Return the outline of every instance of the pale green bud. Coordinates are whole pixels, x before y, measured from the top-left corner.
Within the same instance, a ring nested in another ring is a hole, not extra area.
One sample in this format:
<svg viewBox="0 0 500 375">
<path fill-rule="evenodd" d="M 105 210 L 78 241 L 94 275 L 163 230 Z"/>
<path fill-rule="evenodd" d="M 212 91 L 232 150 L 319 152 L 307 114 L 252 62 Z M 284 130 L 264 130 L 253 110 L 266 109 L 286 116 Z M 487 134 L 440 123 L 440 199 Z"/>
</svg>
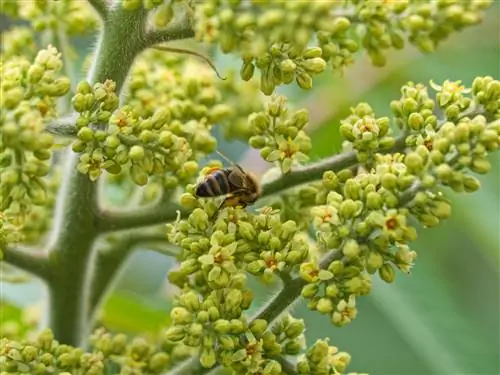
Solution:
<svg viewBox="0 0 500 375">
<path fill-rule="evenodd" d="M 371 251 L 370 251 L 368 255 L 366 263 L 367 271 L 371 274 L 375 273 L 375 272 L 383 266 L 384 260 L 383 256 L 379 252 Z"/>
<path fill-rule="evenodd" d="M 300 88 L 307 90 L 311 89 L 313 84 L 312 78 L 308 73 L 302 72 L 297 72 L 296 79 L 296 81 Z"/>
<path fill-rule="evenodd" d="M 173 341 L 176 342 L 181 340 L 184 339 L 185 335 L 185 331 L 184 327 L 178 326 L 171 326 L 173 327 L 169 327 L 165 333 L 165 339 L 169 341 Z"/>
<path fill-rule="evenodd" d="M 213 327 L 215 331 L 222 334 L 228 334 L 231 328 L 231 325 L 229 321 L 224 319 L 219 319 L 214 322 Z"/>
<path fill-rule="evenodd" d="M 326 67 L 326 62 L 320 57 L 316 57 L 318 58 L 307 59 L 304 63 L 303 65 L 306 71 L 315 74 L 321 73 Z"/>
<path fill-rule="evenodd" d="M 316 310 L 322 314 L 326 314 L 331 313 L 334 309 L 334 305 L 332 301 L 328 298 L 321 298 L 318 302 L 316 308 Z"/>
<path fill-rule="evenodd" d="M 262 335 L 264 333 L 268 326 L 268 322 L 266 320 L 262 319 L 255 319 L 250 326 L 250 329 L 252 333 L 258 337 Z"/>
<path fill-rule="evenodd" d="M 349 259 L 353 259 L 357 257 L 360 253 L 360 249 L 359 245 L 356 240 L 352 239 L 350 239 L 346 241 L 346 243 L 342 249 L 344 255 Z"/>
<path fill-rule="evenodd" d="M 203 348 L 200 357 L 200 362 L 204 368 L 211 368 L 215 365 L 216 361 L 216 354 L 214 349 L 212 348 L 205 348 L 207 347 Z"/>
<path fill-rule="evenodd" d="M 478 190 L 481 186 L 480 181 L 474 177 L 473 176 L 465 175 L 463 179 L 464 188 L 466 192 L 474 192 Z"/>
<path fill-rule="evenodd" d="M 393 282 L 395 278 L 395 274 L 394 269 L 391 264 L 387 263 L 385 263 L 379 270 L 379 275 L 381 279 L 388 283 L 392 283 Z"/>
<path fill-rule="evenodd" d="M 325 292 L 326 296 L 330 298 L 334 298 L 338 296 L 339 292 L 339 291 L 338 287 L 334 284 L 330 284 L 326 287 Z"/>
<path fill-rule="evenodd" d="M 304 298 L 312 298 L 317 294 L 319 290 L 319 286 L 315 284 L 308 284 L 302 289 L 301 294 Z"/>
</svg>

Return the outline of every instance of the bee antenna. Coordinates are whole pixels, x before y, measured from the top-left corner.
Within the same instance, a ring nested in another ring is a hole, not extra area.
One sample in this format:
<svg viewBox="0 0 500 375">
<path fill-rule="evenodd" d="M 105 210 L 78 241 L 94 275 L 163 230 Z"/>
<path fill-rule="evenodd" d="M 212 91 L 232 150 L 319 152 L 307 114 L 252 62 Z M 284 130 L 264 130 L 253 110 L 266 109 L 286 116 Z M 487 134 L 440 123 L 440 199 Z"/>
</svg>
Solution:
<svg viewBox="0 0 500 375">
<path fill-rule="evenodd" d="M 194 51 L 182 48 L 169 47 L 165 46 L 153 46 L 155 47 L 151 47 L 151 48 L 163 51 L 177 53 L 192 55 L 198 57 L 206 62 L 212 69 L 215 72 L 219 79 L 224 80 L 228 79 L 226 78 L 228 77 L 222 77 L 219 73 L 213 62 L 206 56 Z"/>
<path fill-rule="evenodd" d="M 219 151 L 217 150 L 214 151 L 225 160 L 231 164 L 236 165 L 238 165 L 230 159 Z"/>
</svg>

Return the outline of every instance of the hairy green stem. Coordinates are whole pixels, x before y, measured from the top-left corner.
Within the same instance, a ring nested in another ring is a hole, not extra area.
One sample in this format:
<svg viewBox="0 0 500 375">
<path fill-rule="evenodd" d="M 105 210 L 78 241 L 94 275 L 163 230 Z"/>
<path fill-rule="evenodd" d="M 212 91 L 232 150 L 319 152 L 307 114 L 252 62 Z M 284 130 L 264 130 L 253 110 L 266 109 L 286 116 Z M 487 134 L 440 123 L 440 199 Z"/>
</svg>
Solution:
<svg viewBox="0 0 500 375">
<path fill-rule="evenodd" d="M 77 170 L 80 155 L 68 150 L 69 156 L 65 171 L 65 180 L 60 191 L 55 220 L 56 239 L 50 254 L 52 273 L 49 283 L 51 301 L 50 306 L 50 327 L 59 342 L 76 346 L 84 345 L 88 322 L 87 318 L 89 290 L 88 291 L 90 262 L 95 239 L 98 233 L 96 224 L 97 202 L 97 184 Z M 108 79 L 115 81 L 117 91 L 120 92 L 133 61 L 140 48 L 145 14 L 141 12 L 127 12 L 118 7 L 106 20 L 98 44 L 94 62 L 87 79 L 92 83 L 102 82 Z"/>
<path fill-rule="evenodd" d="M 144 44 L 147 46 L 153 46 L 157 44 L 178 40 L 183 39 L 188 39 L 194 37 L 194 31 L 188 22 L 176 22 L 169 24 L 166 28 L 158 30 L 154 30 L 147 32 L 144 38 Z"/>
<path fill-rule="evenodd" d="M 65 169 L 67 176 L 60 191 L 55 214 L 56 240 L 49 255 L 52 272 L 49 282 L 50 298 L 50 326 L 57 340 L 63 343 L 77 346 L 82 345 L 85 333 L 85 316 L 87 296 L 86 279 L 92 248 L 96 232 L 94 209 L 96 208 L 95 199 L 96 184 L 90 181 L 87 176 L 80 173 L 76 168 L 78 161 L 78 155 L 71 154 Z"/>
<path fill-rule="evenodd" d="M 57 200 L 54 241 L 49 257 L 52 273 L 48 279 L 51 299 L 50 308 L 50 327 L 59 342 L 76 346 L 84 346 L 89 326 L 89 318 L 108 287 L 120 266 L 127 259 L 126 253 L 119 252 L 93 257 L 96 237 L 101 233 L 102 221 L 100 215 L 97 183 L 91 181 L 88 177 L 77 170 L 80 155 L 68 150 L 69 156 L 65 171 L 65 179 Z M 102 32 L 99 37 L 94 60 L 87 79 L 91 84 L 111 80 L 115 82 L 117 94 L 120 93 L 135 58 L 142 50 L 150 46 L 152 40 L 145 37 L 145 25 L 147 13 L 144 9 L 133 11 L 125 10 L 118 1 L 115 7 L 106 11 Z M 68 124 L 75 116 L 71 115 L 53 124 L 47 130 L 56 134 L 72 135 L 74 124 Z M 180 39 L 183 34 L 172 28 L 172 39 Z M 98 11 L 103 2 L 93 0 L 92 4 Z M 91 267 L 93 260 L 97 260 L 97 267 Z M 102 129 L 106 124 L 98 124 Z M 175 209 L 169 206 L 164 209 Z"/>
<path fill-rule="evenodd" d="M 171 202 L 164 202 L 162 206 L 154 205 L 132 210 L 115 211 L 109 210 L 104 210 L 100 213 L 99 222 L 99 230 L 105 232 L 129 229 L 134 227 L 154 225 L 175 220 L 177 216 L 176 210 L 181 211 L 181 217 L 186 217 L 189 213 L 189 211 Z M 346 168 L 352 167 L 357 165 L 356 153 L 352 151 L 330 157 L 316 163 L 293 169 L 291 173 L 280 177 L 262 186 L 263 193 L 262 197 L 273 195 L 309 182 L 320 180 L 325 172 L 330 170 L 336 172 Z M 398 137 L 393 148 L 385 150 L 380 150 L 381 153 L 390 153 L 403 150 L 405 146 L 405 136 Z"/>
<path fill-rule="evenodd" d="M 108 9 L 106 4 L 106 0 L 88 0 L 89 3 L 95 10 L 103 20 L 107 18 L 108 13 Z"/>
<path fill-rule="evenodd" d="M 14 247 L 13 245 L 7 245 L 7 247 L 3 249 L 3 261 L 32 274 L 46 281 L 49 277 L 48 257 L 45 252 L 42 252 L 36 249 L 30 250 L 18 247 Z"/>
</svg>

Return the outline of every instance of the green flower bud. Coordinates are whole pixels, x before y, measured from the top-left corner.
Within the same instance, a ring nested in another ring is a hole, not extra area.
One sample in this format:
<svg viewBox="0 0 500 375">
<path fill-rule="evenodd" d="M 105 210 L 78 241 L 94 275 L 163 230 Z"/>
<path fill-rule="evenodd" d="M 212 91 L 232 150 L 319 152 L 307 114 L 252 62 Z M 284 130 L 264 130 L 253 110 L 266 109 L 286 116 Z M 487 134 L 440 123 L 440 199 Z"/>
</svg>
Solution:
<svg viewBox="0 0 500 375">
<path fill-rule="evenodd" d="M 311 298 L 315 297 L 319 290 L 319 286 L 315 284 L 309 284 L 305 286 L 304 287 L 301 292 L 302 297 L 307 298 Z"/>
<path fill-rule="evenodd" d="M 263 332 L 264 333 L 268 326 L 268 322 L 266 320 L 262 319 L 255 319 L 250 326 L 250 329 L 252 333 L 258 337 L 262 336 Z"/>
<path fill-rule="evenodd" d="M 297 368 L 298 374 L 303 375 L 307 374 L 311 374 L 311 369 L 307 360 L 305 359 L 297 362 Z"/>
<path fill-rule="evenodd" d="M 212 368 L 216 363 L 216 354 L 214 349 L 212 348 L 205 348 L 207 347 L 203 348 L 200 357 L 200 362 L 204 368 Z"/>
<path fill-rule="evenodd" d="M 94 137 L 94 133 L 93 132 L 90 128 L 86 127 L 83 127 L 78 131 L 77 136 L 82 142 L 87 142 L 87 143 L 92 141 Z"/>
<path fill-rule="evenodd" d="M 222 334 L 228 334 L 231 328 L 231 325 L 229 321 L 224 319 L 219 319 L 214 322 L 213 327 L 215 331 Z"/>
<path fill-rule="evenodd" d="M 250 241 L 256 238 L 256 232 L 254 228 L 250 223 L 242 221 L 238 223 L 238 230 L 240 235 L 245 239 Z"/>
<path fill-rule="evenodd" d="M 349 259 L 353 259 L 357 257 L 360 253 L 360 247 L 356 240 L 350 239 L 346 241 L 346 243 L 342 249 L 343 254 Z"/>
<path fill-rule="evenodd" d="M 250 143 L 251 147 L 258 149 L 264 147 L 266 144 L 266 137 L 262 136 L 251 136 L 249 140 L 249 145 Z"/>
<path fill-rule="evenodd" d="M 263 375 L 278 375 L 282 374 L 282 368 L 279 362 L 278 362 L 274 360 L 270 360 L 266 365 L 263 370 Z M 293 353 L 298 354 L 301 348 L 299 343 L 298 350 L 294 351 L 295 349 L 291 347 L 293 342 L 289 342 L 290 346 L 289 349 L 288 354 L 292 354 Z"/>
<path fill-rule="evenodd" d="M 387 263 L 385 263 L 379 270 L 379 275 L 381 279 L 388 283 L 392 283 L 393 282 L 395 278 L 395 274 L 394 269 L 391 264 Z"/>
<path fill-rule="evenodd" d="M 286 328 L 284 333 L 288 337 L 286 338 L 292 339 L 296 338 L 304 332 L 305 328 L 304 320 L 302 319 L 294 319 Z"/>
<path fill-rule="evenodd" d="M 465 175 L 463 178 L 463 182 L 464 188 L 466 192 L 473 192 L 477 191 L 480 187 L 481 185 L 478 179 L 474 178 L 473 176 Z M 440 217 L 437 215 L 436 215 L 436 216 Z M 451 206 L 450 209 L 451 211 Z"/>
<path fill-rule="evenodd" d="M 35 84 L 41 80 L 45 72 L 44 68 L 42 66 L 38 65 L 33 65 L 29 68 L 28 73 L 28 82 L 32 84 Z"/>
<path fill-rule="evenodd" d="M 343 218 L 348 219 L 355 217 L 358 214 L 359 210 L 358 204 L 354 201 L 350 199 L 347 199 L 340 204 L 340 208 L 339 210 L 340 214 Z"/>
<path fill-rule="evenodd" d="M 331 313 L 334 309 L 334 305 L 332 301 L 328 298 L 321 298 L 318 302 L 316 308 L 316 310 L 322 314 L 327 314 Z"/>
<path fill-rule="evenodd" d="M 230 322 L 230 331 L 235 334 L 238 334 L 243 332 L 246 330 L 246 326 L 245 325 L 241 320 L 237 319 L 232 319 Z"/>
<path fill-rule="evenodd" d="M 326 287 L 325 292 L 326 296 L 330 298 L 335 298 L 338 296 L 339 292 L 339 291 L 338 287 L 334 284 L 330 284 Z"/>
<path fill-rule="evenodd" d="M 408 119 L 408 123 L 413 130 L 417 130 L 417 131 L 421 129 L 424 123 L 424 119 L 422 115 L 421 114 L 417 112 L 418 113 L 411 113 Z"/>
<path fill-rule="evenodd" d="M 305 49 L 303 53 L 303 57 L 304 59 L 308 59 L 317 58 L 322 56 L 322 49 L 319 47 L 309 47 Z"/>
<path fill-rule="evenodd" d="M 76 94 L 72 99 L 72 105 L 75 111 L 80 113 L 84 112 L 89 109 L 89 104 L 87 99 L 85 95 L 81 94 Z"/>
<path fill-rule="evenodd" d="M 470 167 L 473 172 L 480 174 L 484 174 L 488 173 L 491 169 L 491 163 L 485 158 L 477 158 L 473 159 L 472 164 Z"/>
<path fill-rule="evenodd" d="M 290 59 L 285 59 L 280 62 L 280 68 L 282 72 L 287 73 L 291 73 L 295 71 L 297 67 L 295 63 Z"/>
<path fill-rule="evenodd" d="M 251 62 L 249 62 L 243 64 L 240 71 L 240 75 L 243 81 L 248 81 L 253 77 L 255 69 L 255 65 Z"/>
<path fill-rule="evenodd" d="M 133 181 L 138 185 L 143 186 L 147 184 L 148 180 L 148 176 L 144 170 L 138 166 L 133 164 L 130 168 L 131 176 Z"/>
<path fill-rule="evenodd" d="M 307 90 L 311 89 L 313 84 L 312 78 L 308 73 L 299 71 L 296 76 L 296 81 L 300 88 Z"/>
<path fill-rule="evenodd" d="M 149 365 L 148 367 L 153 371 L 157 373 L 160 372 L 165 369 L 165 368 L 169 362 L 169 357 L 167 353 L 162 352 L 158 352 L 153 355 L 149 360 Z"/>
<path fill-rule="evenodd" d="M 351 23 L 348 18 L 344 17 L 338 17 L 334 19 L 332 27 L 332 32 L 333 34 L 337 34 L 344 33 L 351 25 Z"/>
<path fill-rule="evenodd" d="M 79 82 L 76 88 L 76 93 L 79 94 L 90 94 L 92 91 L 92 89 L 90 85 L 87 81 L 83 81 Z"/>
<path fill-rule="evenodd" d="M 174 324 L 178 325 L 182 325 L 190 323 L 193 321 L 191 313 L 188 310 L 183 307 L 174 307 L 171 311 L 171 318 Z"/>
<path fill-rule="evenodd" d="M 306 71 L 313 74 L 317 74 L 323 72 L 326 67 L 326 62 L 321 57 L 317 57 L 317 58 L 308 59 L 304 62 L 303 66 Z"/>
<path fill-rule="evenodd" d="M 385 189 L 391 190 L 397 187 L 397 176 L 391 173 L 385 173 L 382 177 L 381 181 L 382 185 Z"/>
<path fill-rule="evenodd" d="M 366 266 L 367 270 L 370 274 L 373 274 L 379 269 L 383 266 L 384 260 L 383 256 L 379 252 L 371 251 L 370 251 L 367 258 L 366 262 Z"/>
<path fill-rule="evenodd" d="M 416 152 L 409 152 L 405 157 L 405 163 L 408 168 L 409 172 L 418 173 L 422 171 L 424 167 L 424 161 L 422 157 Z"/>
<path fill-rule="evenodd" d="M 176 342 L 184 339 L 185 335 L 185 331 L 184 327 L 178 326 L 171 326 L 173 327 L 169 327 L 165 333 L 165 336 L 164 336 L 166 340 Z"/>
</svg>

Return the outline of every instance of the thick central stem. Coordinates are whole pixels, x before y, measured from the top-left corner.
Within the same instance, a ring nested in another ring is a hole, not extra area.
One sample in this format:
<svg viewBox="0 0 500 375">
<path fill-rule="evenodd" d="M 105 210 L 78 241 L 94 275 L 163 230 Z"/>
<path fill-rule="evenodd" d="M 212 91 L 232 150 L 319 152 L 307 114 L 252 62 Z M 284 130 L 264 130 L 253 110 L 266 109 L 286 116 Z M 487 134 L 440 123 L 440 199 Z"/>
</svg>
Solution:
<svg viewBox="0 0 500 375">
<path fill-rule="evenodd" d="M 77 170 L 80 155 L 68 150 L 69 156 L 64 174 L 65 178 L 59 196 L 55 219 L 56 239 L 50 259 L 52 273 L 49 280 L 50 296 L 50 327 L 59 342 L 75 346 L 84 346 L 88 330 L 89 288 L 91 273 L 91 262 L 93 246 L 98 233 L 97 226 L 97 183 L 91 181 L 88 177 Z M 98 42 L 93 63 L 87 79 L 91 84 L 109 79 L 116 83 L 117 94 L 119 94 L 135 57 L 141 50 L 144 44 L 144 23 L 147 14 L 143 11 L 126 11 L 118 4 L 116 9 L 110 12 L 104 23 L 104 28 Z"/>
</svg>

